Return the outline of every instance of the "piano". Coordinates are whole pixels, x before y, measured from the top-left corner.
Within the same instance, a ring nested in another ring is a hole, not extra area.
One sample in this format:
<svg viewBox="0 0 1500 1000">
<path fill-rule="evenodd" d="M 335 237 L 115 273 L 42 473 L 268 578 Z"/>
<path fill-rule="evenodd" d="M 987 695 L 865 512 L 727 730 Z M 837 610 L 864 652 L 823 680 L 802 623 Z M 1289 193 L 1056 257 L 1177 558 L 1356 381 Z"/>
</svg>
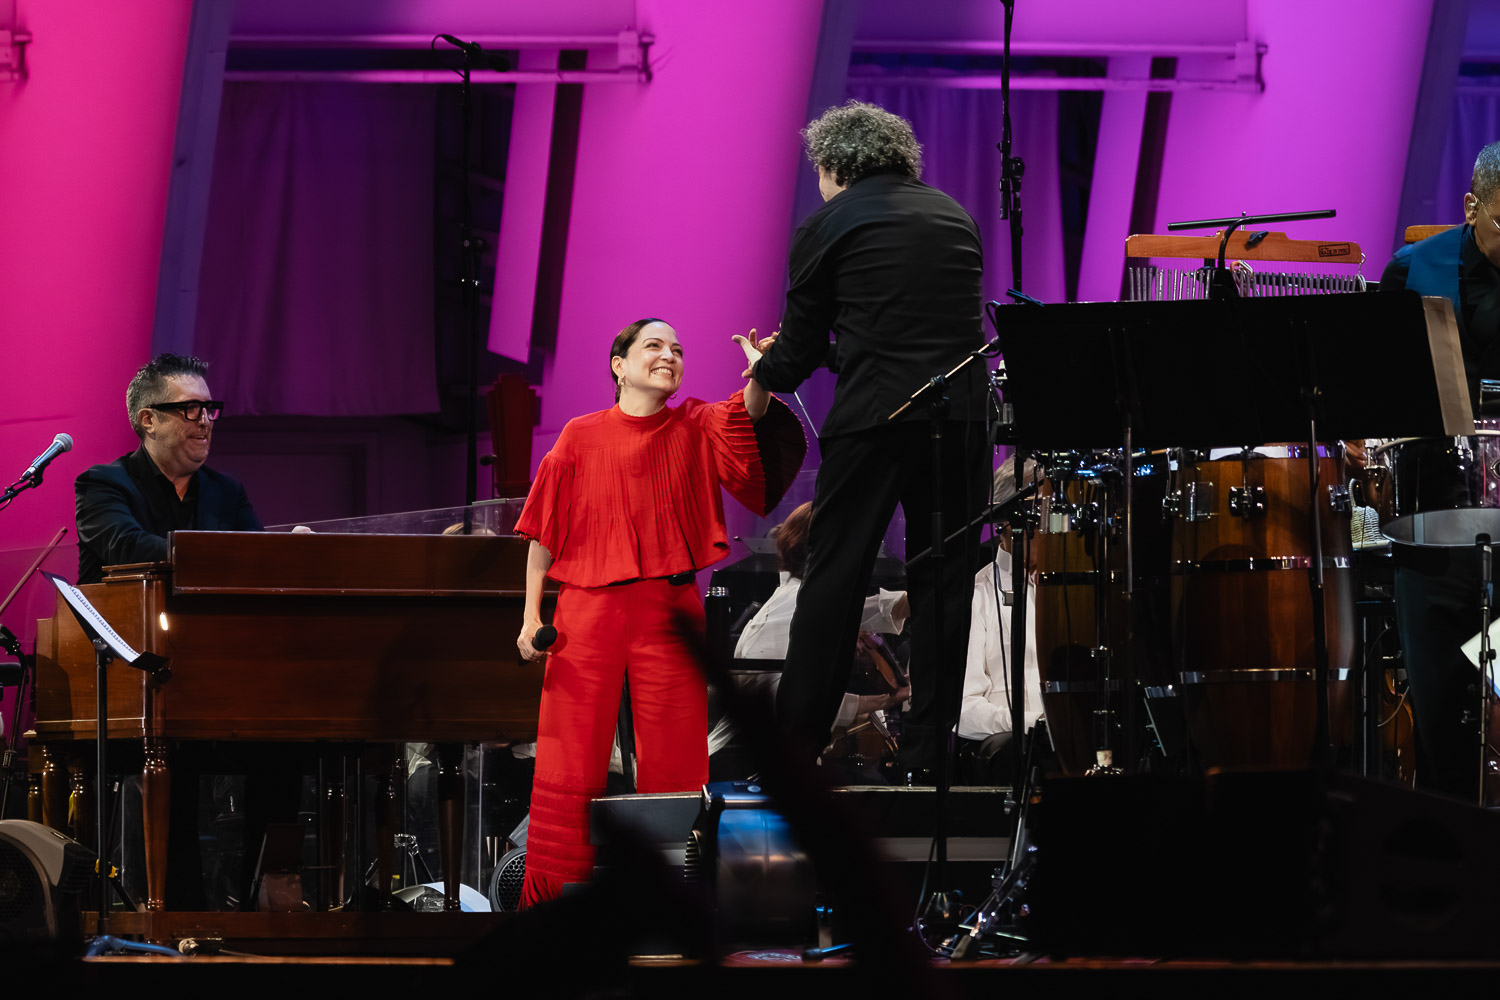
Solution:
<svg viewBox="0 0 1500 1000">
<path fill-rule="evenodd" d="M 165 911 L 166 849 L 174 753 L 208 741 L 262 741 L 372 743 L 431 742 L 454 749 L 467 742 L 532 741 L 536 732 L 543 666 L 521 661 L 513 641 L 521 626 L 527 541 L 504 533 L 515 521 L 517 501 L 316 525 L 314 533 L 174 532 L 167 563 L 108 567 L 104 582 L 79 588 L 129 645 L 165 657 L 171 675 L 163 682 L 118 661 L 108 667 L 106 736 L 124 748 L 140 747 L 146 852 L 147 914 Z M 40 749 L 43 820 L 60 828 L 67 811 L 69 758 L 85 757 L 96 733 L 94 649 L 60 596 L 55 616 L 38 622 L 35 743 Z M 462 782 L 454 752 L 440 782 L 443 870 L 453 874 L 462 851 Z M 457 909 L 457 877 L 446 882 L 449 907 Z M 389 837 L 381 836 L 381 866 L 389 871 Z"/>
</svg>

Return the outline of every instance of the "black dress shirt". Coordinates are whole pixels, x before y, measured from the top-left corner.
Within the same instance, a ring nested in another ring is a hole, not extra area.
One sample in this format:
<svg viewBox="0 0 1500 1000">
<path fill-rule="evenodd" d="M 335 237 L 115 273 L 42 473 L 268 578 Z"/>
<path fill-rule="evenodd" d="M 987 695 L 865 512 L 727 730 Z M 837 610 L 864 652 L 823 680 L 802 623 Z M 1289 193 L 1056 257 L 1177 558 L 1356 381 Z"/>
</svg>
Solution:
<svg viewBox="0 0 1500 1000">
<path fill-rule="evenodd" d="M 829 359 L 829 332 L 835 339 L 833 369 L 839 373 L 834 402 L 820 434 L 826 437 L 877 427 L 930 377 L 944 374 L 984 343 L 981 282 L 983 259 L 979 229 L 967 212 L 945 193 L 903 174 L 879 174 L 858 180 L 815 211 L 797 231 L 789 260 L 789 287 L 778 341 L 755 366 L 754 378 L 770 391 L 790 392 Z M 983 420 L 985 371 L 976 363 L 950 391 L 952 419 Z M 926 408 L 918 405 L 903 415 L 903 419 L 926 420 Z"/>
<path fill-rule="evenodd" d="M 1465 370 L 1475 414 L 1479 414 L 1480 398 L 1479 385 L 1481 379 L 1500 379 L 1500 271 L 1479 249 L 1473 235 L 1473 227 L 1465 224 L 1457 267 L 1459 275 L 1459 308 L 1456 313 Z M 1387 264 L 1380 282 L 1381 291 L 1406 289 L 1410 265 L 1407 256 L 1399 254 Z"/>
<path fill-rule="evenodd" d="M 190 478 L 186 494 L 180 498 L 170 479 L 161 473 L 143 446 L 111 463 L 92 466 L 74 480 L 79 554 L 79 584 L 100 582 L 104 566 L 167 560 L 168 554 L 167 534 L 174 530 L 263 530 L 240 482 L 204 466 Z"/>
</svg>

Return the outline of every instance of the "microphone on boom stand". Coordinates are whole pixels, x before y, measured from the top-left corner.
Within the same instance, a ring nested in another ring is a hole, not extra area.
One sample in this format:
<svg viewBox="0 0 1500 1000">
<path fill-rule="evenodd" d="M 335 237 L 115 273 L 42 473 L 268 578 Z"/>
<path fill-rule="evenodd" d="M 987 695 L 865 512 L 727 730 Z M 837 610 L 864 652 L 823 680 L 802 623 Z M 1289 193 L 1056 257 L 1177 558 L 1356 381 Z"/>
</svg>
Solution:
<svg viewBox="0 0 1500 1000">
<path fill-rule="evenodd" d="M 73 446 L 73 439 L 68 433 L 58 433 L 46 450 L 36 457 L 18 479 L 0 494 L 0 509 L 4 509 L 20 492 L 40 485 L 43 471 L 59 455 L 70 450 Z"/>
</svg>

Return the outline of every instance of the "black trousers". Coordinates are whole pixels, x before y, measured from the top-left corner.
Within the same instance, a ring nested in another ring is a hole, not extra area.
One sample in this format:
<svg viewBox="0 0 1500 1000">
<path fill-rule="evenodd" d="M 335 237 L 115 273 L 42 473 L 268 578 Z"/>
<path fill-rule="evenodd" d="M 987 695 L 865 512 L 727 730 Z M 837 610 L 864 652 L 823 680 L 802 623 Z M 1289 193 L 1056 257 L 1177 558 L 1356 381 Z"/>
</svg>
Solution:
<svg viewBox="0 0 1500 1000">
<path fill-rule="evenodd" d="M 1462 653 L 1461 645 L 1480 631 L 1479 568 L 1473 553 L 1436 550 L 1414 554 L 1404 566 L 1398 562 L 1395 579 L 1395 605 L 1417 736 L 1416 784 L 1419 788 L 1475 802 L 1479 791 L 1478 670 Z"/>
<path fill-rule="evenodd" d="M 883 535 L 899 502 L 906 516 L 906 553 L 908 560 L 929 547 L 934 503 L 933 446 L 927 421 L 914 421 L 820 440 L 822 462 L 817 476 L 806 563 L 789 634 L 789 646 L 777 699 L 778 718 L 786 734 L 804 755 L 816 753 L 825 744 L 849 678 L 863 604 Z M 959 715 L 973 587 L 972 555 L 979 539 L 976 527 L 946 549 L 943 580 L 935 580 L 930 558 L 909 567 L 912 709 L 903 718 L 902 764 L 909 768 L 935 768 Z M 944 534 L 952 534 L 978 513 L 989 491 L 988 448 L 983 424 L 949 421 L 944 424 L 941 472 Z M 943 657 L 937 662 L 932 618 L 936 601 L 943 601 Z"/>
</svg>

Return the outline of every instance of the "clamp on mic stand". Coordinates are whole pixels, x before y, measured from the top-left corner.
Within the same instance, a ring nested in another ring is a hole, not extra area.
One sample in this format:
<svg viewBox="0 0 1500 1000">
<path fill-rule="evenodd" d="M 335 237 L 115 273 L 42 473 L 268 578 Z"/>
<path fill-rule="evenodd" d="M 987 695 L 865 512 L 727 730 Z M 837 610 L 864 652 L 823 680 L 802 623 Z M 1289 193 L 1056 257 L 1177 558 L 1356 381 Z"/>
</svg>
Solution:
<svg viewBox="0 0 1500 1000">
<path fill-rule="evenodd" d="M 24 476 L 6 488 L 0 495 L 0 511 L 10 504 L 16 496 L 28 489 L 33 489 L 41 485 L 42 479 L 42 471 L 38 470 L 30 476 Z"/>
</svg>

